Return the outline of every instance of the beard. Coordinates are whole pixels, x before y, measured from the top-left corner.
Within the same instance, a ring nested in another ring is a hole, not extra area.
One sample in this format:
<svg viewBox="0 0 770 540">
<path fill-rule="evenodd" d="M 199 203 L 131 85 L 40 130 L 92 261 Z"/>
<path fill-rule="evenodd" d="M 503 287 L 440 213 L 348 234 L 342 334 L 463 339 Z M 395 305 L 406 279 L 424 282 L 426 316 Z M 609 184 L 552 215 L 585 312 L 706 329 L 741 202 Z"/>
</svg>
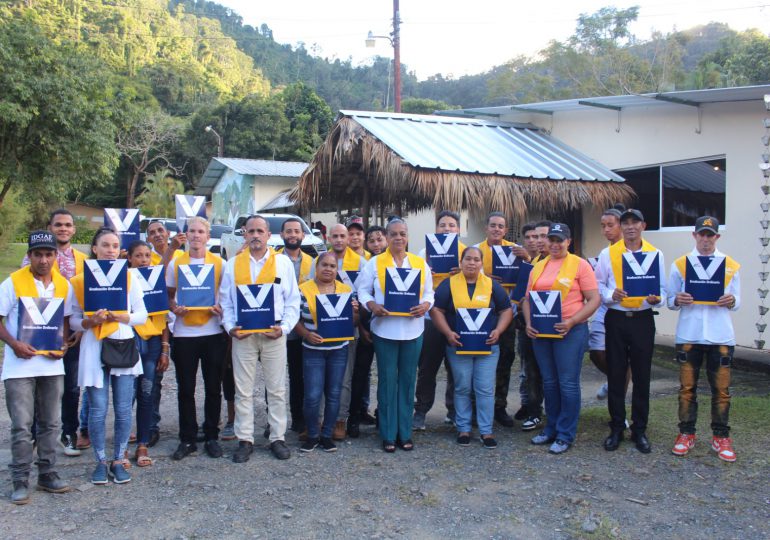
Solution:
<svg viewBox="0 0 770 540">
<path fill-rule="evenodd" d="M 284 240 L 284 244 L 286 249 L 293 250 L 299 249 L 301 246 L 302 242 L 301 240 L 297 241 L 294 241 Z"/>
</svg>

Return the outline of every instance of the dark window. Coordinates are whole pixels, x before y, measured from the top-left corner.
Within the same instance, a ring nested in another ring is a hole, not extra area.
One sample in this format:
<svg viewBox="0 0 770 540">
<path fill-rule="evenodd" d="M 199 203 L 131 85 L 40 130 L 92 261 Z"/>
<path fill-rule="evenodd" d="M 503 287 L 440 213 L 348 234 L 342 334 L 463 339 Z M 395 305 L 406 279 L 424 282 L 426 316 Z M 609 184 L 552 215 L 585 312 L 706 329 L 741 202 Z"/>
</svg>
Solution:
<svg viewBox="0 0 770 540">
<path fill-rule="evenodd" d="M 642 211 L 647 224 L 647 230 L 658 230 L 660 221 L 660 167 L 650 167 L 647 168 L 623 171 L 619 172 L 634 190 L 636 194 L 636 198 L 631 206 Z"/>
</svg>

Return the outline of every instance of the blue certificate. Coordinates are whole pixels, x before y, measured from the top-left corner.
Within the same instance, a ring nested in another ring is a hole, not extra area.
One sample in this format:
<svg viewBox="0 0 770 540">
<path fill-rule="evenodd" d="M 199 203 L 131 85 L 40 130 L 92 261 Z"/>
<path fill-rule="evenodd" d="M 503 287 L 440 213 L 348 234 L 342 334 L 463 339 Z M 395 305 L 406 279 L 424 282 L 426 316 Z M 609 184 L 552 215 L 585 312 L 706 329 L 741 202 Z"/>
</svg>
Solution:
<svg viewBox="0 0 770 540">
<path fill-rule="evenodd" d="M 437 274 L 448 274 L 452 269 L 459 266 L 459 239 L 457 233 L 450 233 L 442 234 L 438 233 L 436 234 L 426 234 L 426 256 L 427 262 L 432 271 Z"/>
<path fill-rule="evenodd" d="M 410 309 L 420 303 L 420 279 L 421 269 L 387 267 L 385 277 L 384 306 L 387 311 L 392 315 L 403 316 L 411 316 Z"/>
<path fill-rule="evenodd" d="M 165 268 L 162 264 L 156 266 L 140 267 L 131 269 L 132 277 L 141 288 L 144 294 L 144 301 L 146 309 L 149 315 L 164 313 L 169 311 L 169 306 L 167 290 L 165 279 Z"/>
<path fill-rule="evenodd" d="M 20 297 L 18 308 L 18 325 L 17 340 L 30 345 L 40 353 L 55 352 L 62 352 L 63 342 L 64 298 L 54 298 Z"/>
<path fill-rule="evenodd" d="M 192 310 L 203 310 L 212 307 L 216 304 L 215 277 L 214 264 L 178 264 L 177 304 Z"/>
<path fill-rule="evenodd" d="M 138 209 L 124 209 L 106 208 L 104 211 L 104 225 L 114 230 L 119 237 L 121 250 L 127 250 L 130 244 L 135 241 L 140 239 L 140 214 Z"/>
<path fill-rule="evenodd" d="M 238 285 L 236 289 L 237 303 L 237 312 L 236 316 L 237 324 L 244 331 L 252 333 L 270 331 L 272 326 L 276 325 L 274 298 L 274 287 L 273 283 L 262 284 Z"/>
<path fill-rule="evenodd" d="M 127 284 L 128 276 L 126 259 L 108 260 L 96 260 L 90 259 L 85 261 L 84 270 L 84 313 L 89 315 L 101 309 L 126 312 L 128 308 L 128 299 Z"/>
<path fill-rule="evenodd" d="M 526 296 L 526 292 L 529 276 L 533 268 L 533 265 L 522 261 L 520 267 L 516 285 L 511 294 L 511 302 L 518 305 L 522 299 Z"/>
<path fill-rule="evenodd" d="M 341 293 L 339 294 L 317 294 L 316 299 L 317 332 L 326 342 L 354 340 L 353 310 L 352 303 L 352 293 Z"/>
<path fill-rule="evenodd" d="M 492 250 L 492 274 L 501 278 L 501 285 L 512 287 L 516 285 L 522 261 L 513 254 L 513 246 L 491 246 Z"/>
<path fill-rule="evenodd" d="M 339 269 L 336 278 L 339 281 L 346 284 L 355 290 L 355 282 L 360 273 L 360 271 L 347 270 L 347 271 Z"/>
<path fill-rule="evenodd" d="M 696 304 L 714 305 L 725 292 L 725 257 L 688 255 L 686 259 L 685 286 L 685 292 L 691 294 Z"/>
<path fill-rule="evenodd" d="M 177 194 L 175 195 L 176 217 L 178 231 L 183 232 L 187 232 L 187 222 L 190 217 L 198 216 L 206 218 L 205 196 L 201 196 Z"/>
<path fill-rule="evenodd" d="M 458 308 L 456 311 L 455 322 L 456 320 L 455 332 L 460 335 L 460 341 L 463 346 L 455 348 L 458 355 L 487 355 L 491 354 L 491 345 L 485 343 L 492 330 L 492 308 Z"/>
<path fill-rule="evenodd" d="M 537 338 L 553 338 L 562 339 L 563 337 L 555 330 L 555 325 L 562 321 L 561 296 L 559 291 L 549 290 L 551 291 L 530 291 L 530 321 L 532 326 L 537 332 Z"/>
<path fill-rule="evenodd" d="M 645 298 L 650 295 L 660 296 L 661 277 L 659 271 L 659 255 L 657 251 L 652 251 L 648 252 L 626 252 L 622 254 L 622 264 L 623 290 L 627 293 L 629 298 Z"/>
</svg>

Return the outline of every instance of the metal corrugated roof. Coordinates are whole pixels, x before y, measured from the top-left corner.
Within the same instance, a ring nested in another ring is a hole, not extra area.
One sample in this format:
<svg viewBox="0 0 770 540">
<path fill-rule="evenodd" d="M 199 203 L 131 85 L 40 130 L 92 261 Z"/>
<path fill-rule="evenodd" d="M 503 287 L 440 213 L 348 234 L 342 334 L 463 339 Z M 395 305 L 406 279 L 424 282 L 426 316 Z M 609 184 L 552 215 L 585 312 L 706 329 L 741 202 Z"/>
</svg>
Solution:
<svg viewBox="0 0 770 540">
<path fill-rule="evenodd" d="M 711 103 L 751 101 L 762 101 L 765 94 L 770 93 L 770 85 L 756 85 L 750 86 L 712 89 L 677 91 L 657 93 L 648 93 L 636 95 L 601 96 L 523 104 L 491 107 L 484 107 L 456 110 L 438 111 L 442 115 L 461 115 L 507 116 L 518 113 L 526 114 L 531 113 L 540 113 L 551 114 L 565 111 L 594 108 L 619 109 L 643 106 L 673 106 L 688 105 L 695 106 Z"/>
<path fill-rule="evenodd" d="M 260 212 L 269 210 L 286 209 L 290 208 L 298 204 L 289 198 L 289 193 L 293 190 L 289 189 L 281 192 L 279 194 L 256 211 Z"/>
<path fill-rule="evenodd" d="M 209 195 L 226 170 L 230 169 L 239 174 L 245 175 L 279 177 L 290 177 L 299 178 L 308 166 L 306 162 L 295 162 L 216 157 L 211 160 L 198 185 L 195 192 L 196 195 Z"/>
<path fill-rule="evenodd" d="M 491 174 L 524 178 L 541 179 L 624 182 L 623 178 L 594 160 L 530 125 L 423 115 L 353 111 L 340 111 L 341 115 L 351 117 L 375 137 L 381 141 L 413 167 L 478 174 Z"/>
</svg>

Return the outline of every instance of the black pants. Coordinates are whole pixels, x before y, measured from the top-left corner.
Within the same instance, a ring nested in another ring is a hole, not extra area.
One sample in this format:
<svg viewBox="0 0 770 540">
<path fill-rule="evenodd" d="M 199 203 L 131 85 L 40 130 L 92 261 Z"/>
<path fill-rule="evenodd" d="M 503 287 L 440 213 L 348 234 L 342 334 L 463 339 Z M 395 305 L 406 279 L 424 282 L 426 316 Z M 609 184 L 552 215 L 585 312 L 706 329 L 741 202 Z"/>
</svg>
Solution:
<svg viewBox="0 0 770 540">
<path fill-rule="evenodd" d="M 654 317 L 651 309 L 632 312 L 609 309 L 605 316 L 606 337 L 605 342 L 608 371 L 608 407 L 611 419 L 610 428 L 614 431 L 624 430 L 625 414 L 625 380 L 627 371 L 630 364 L 633 386 L 632 398 L 631 429 L 634 433 L 645 433 L 647 426 L 649 411 L 649 394 L 652 356 L 654 347 L 655 325 Z"/>
<path fill-rule="evenodd" d="M 356 353 L 351 382 L 351 398 L 349 408 L 349 422 L 354 423 L 359 423 L 362 415 L 366 411 L 367 407 L 365 401 L 369 391 L 369 376 L 374 356 L 374 348 L 373 343 L 368 343 L 363 336 L 359 338 L 356 349 Z"/>
<path fill-rule="evenodd" d="M 179 427 L 179 439 L 185 443 L 195 443 L 198 426 L 196 412 L 195 391 L 199 360 L 202 372 L 205 392 L 203 429 L 206 440 L 217 440 L 219 431 L 218 427 L 221 411 L 222 394 L 221 390 L 223 367 L 227 347 L 225 335 L 221 333 L 215 335 L 195 337 L 174 337 L 174 359 L 178 391 Z"/>
<path fill-rule="evenodd" d="M 447 382 L 445 394 L 445 404 L 450 416 L 454 417 L 454 382 L 451 369 L 445 358 L 447 342 L 444 335 L 437 330 L 430 319 L 425 319 L 422 348 L 419 361 L 416 388 L 416 396 L 415 411 L 424 415 L 431 409 L 435 401 L 436 377 L 443 362 L 447 372 Z"/>
<path fill-rule="evenodd" d="M 542 376 L 534 353 L 532 339 L 527 336 L 525 330 L 519 329 L 517 332 L 520 360 L 522 364 L 525 375 L 524 387 L 527 397 L 527 401 L 525 409 L 528 417 L 541 417 L 543 414 L 542 406 L 544 397 Z"/>
<path fill-rule="evenodd" d="M 506 409 L 507 405 L 507 397 L 509 389 L 512 368 L 515 358 L 516 347 L 515 342 L 515 329 L 512 323 L 503 333 L 500 338 L 499 344 L 500 348 L 500 354 L 496 370 L 495 399 L 495 409 Z"/>
<path fill-rule="evenodd" d="M 302 431 L 305 426 L 304 414 L 303 410 L 304 394 L 303 359 L 302 353 L 303 349 L 301 339 L 287 340 L 287 357 L 289 381 L 289 405 L 292 421 L 292 428 L 298 431 Z"/>
<path fill-rule="evenodd" d="M 80 388 L 78 384 L 79 350 L 79 344 L 67 350 L 63 359 L 65 375 L 64 376 L 64 388 L 61 403 L 61 410 L 62 432 L 75 438 L 79 425 L 79 418 Z"/>
</svg>

